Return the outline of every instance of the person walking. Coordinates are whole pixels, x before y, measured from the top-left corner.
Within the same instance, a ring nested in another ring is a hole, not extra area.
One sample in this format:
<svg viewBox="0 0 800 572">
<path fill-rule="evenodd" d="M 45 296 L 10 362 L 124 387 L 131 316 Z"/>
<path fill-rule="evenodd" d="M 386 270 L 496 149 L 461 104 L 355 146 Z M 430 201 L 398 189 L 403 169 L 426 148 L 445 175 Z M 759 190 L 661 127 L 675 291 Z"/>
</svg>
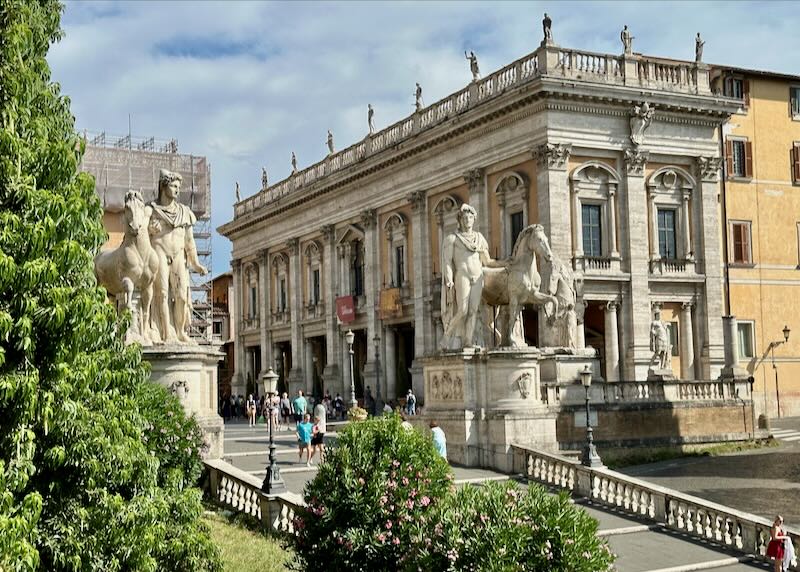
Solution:
<svg viewBox="0 0 800 572">
<path fill-rule="evenodd" d="M 269 419 L 276 431 L 281 429 L 280 416 L 280 404 L 281 398 L 277 393 L 271 397 L 267 397 L 265 400 L 265 407 L 267 410 L 264 415 L 265 419 Z"/>
<path fill-rule="evenodd" d="M 375 409 L 376 403 L 373 397 L 372 392 L 370 387 L 368 386 L 365 391 L 364 398 L 364 407 L 370 416 L 375 416 Z"/>
<path fill-rule="evenodd" d="M 312 436 L 310 450 L 310 457 L 309 461 L 310 463 L 314 456 L 318 451 L 320 462 L 324 462 L 324 437 L 326 430 L 326 418 L 324 414 L 322 416 L 316 415 L 317 411 L 315 407 L 315 422 L 312 431 Z"/>
<path fill-rule="evenodd" d="M 308 403 L 304 395 L 302 390 L 298 390 L 298 395 L 293 401 L 293 411 L 295 419 L 296 424 L 302 423 L 303 417 L 307 411 Z"/>
<path fill-rule="evenodd" d="M 280 401 L 280 412 L 284 426 L 285 425 L 288 429 L 289 419 L 292 414 L 292 405 L 288 397 L 288 393 L 283 391 Z"/>
<path fill-rule="evenodd" d="M 296 432 L 298 438 L 299 456 L 299 461 L 302 462 L 303 453 L 305 450 L 307 459 L 306 465 L 311 467 L 310 450 L 312 437 L 313 425 L 311 424 L 309 414 L 305 413 L 302 417 L 300 422 L 298 422 Z"/>
<path fill-rule="evenodd" d="M 333 403 L 334 405 L 334 409 L 336 418 L 341 420 L 344 419 L 344 401 L 342 397 L 337 393 Z"/>
<path fill-rule="evenodd" d="M 777 514 L 770 532 L 770 540 L 767 549 L 766 556 L 774 559 L 774 572 L 782 572 L 785 552 L 785 541 L 789 538 L 786 534 L 783 528 L 783 517 Z"/>
<path fill-rule="evenodd" d="M 250 428 L 256 425 L 256 420 L 257 404 L 252 394 L 249 394 L 246 404 L 246 409 Z"/>
<path fill-rule="evenodd" d="M 414 394 L 412 389 L 409 389 L 407 393 L 406 400 L 406 413 L 411 416 L 416 415 L 416 398 Z"/>
<path fill-rule="evenodd" d="M 435 420 L 431 420 L 429 425 L 432 434 L 434 446 L 437 452 L 447 461 L 446 435 Z"/>
</svg>

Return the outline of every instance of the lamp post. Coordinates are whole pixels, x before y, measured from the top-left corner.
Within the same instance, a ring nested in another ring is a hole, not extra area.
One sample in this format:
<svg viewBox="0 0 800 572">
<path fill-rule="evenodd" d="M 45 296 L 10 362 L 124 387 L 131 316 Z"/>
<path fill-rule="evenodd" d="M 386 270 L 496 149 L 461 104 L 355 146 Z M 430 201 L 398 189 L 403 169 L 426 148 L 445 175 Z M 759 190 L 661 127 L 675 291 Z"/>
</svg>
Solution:
<svg viewBox="0 0 800 572">
<path fill-rule="evenodd" d="M 349 347 L 350 371 L 350 400 L 349 405 L 351 409 L 357 406 L 357 401 L 355 391 L 354 366 L 354 355 L 353 346 L 355 335 L 351 330 L 349 330 L 345 335 L 345 340 Z"/>
<path fill-rule="evenodd" d="M 590 421 L 590 402 L 589 391 L 592 379 L 592 370 L 588 363 L 580 374 L 581 382 L 585 390 L 586 414 L 586 443 L 583 450 L 582 459 L 582 465 L 592 468 L 602 467 L 603 463 L 595 448 L 593 441 L 593 431 Z"/>
<path fill-rule="evenodd" d="M 755 400 L 754 393 L 754 376 L 748 376 L 748 381 L 750 389 L 751 411 L 751 420 L 752 436 L 752 440 L 755 441 L 755 431 L 756 425 L 755 412 L 755 408 L 754 404 Z"/>
<path fill-rule="evenodd" d="M 381 339 L 377 332 L 373 339 L 375 354 L 376 384 L 376 388 L 375 405 L 376 415 L 383 415 L 383 406 L 381 393 L 380 374 L 380 345 Z"/>
<path fill-rule="evenodd" d="M 262 485 L 262 491 L 268 494 L 276 494 L 286 491 L 286 487 L 280 475 L 280 471 L 275 459 L 274 426 L 274 420 L 277 415 L 277 409 L 273 398 L 277 390 L 277 383 L 279 376 L 274 372 L 271 366 L 263 376 L 264 388 L 269 400 L 269 461 L 267 467 L 266 475 Z"/>
<path fill-rule="evenodd" d="M 782 331 L 785 340 L 771 342 L 769 347 L 771 352 L 772 367 L 774 371 L 775 377 L 776 403 L 777 407 L 777 418 L 781 417 L 779 387 L 778 372 L 774 356 L 774 349 L 782 344 L 788 342 L 790 330 L 787 324 Z"/>
</svg>

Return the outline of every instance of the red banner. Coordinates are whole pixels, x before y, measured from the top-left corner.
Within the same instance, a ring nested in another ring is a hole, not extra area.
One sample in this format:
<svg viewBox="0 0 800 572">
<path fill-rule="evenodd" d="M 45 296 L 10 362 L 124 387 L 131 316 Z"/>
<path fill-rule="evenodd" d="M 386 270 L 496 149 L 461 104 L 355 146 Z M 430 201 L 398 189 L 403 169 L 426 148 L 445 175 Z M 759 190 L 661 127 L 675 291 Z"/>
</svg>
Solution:
<svg viewBox="0 0 800 572">
<path fill-rule="evenodd" d="M 337 316 L 340 322 L 345 324 L 354 321 L 355 317 L 355 307 L 354 298 L 351 294 L 350 296 L 341 296 L 336 298 L 336 310 Z"/>
</svg>

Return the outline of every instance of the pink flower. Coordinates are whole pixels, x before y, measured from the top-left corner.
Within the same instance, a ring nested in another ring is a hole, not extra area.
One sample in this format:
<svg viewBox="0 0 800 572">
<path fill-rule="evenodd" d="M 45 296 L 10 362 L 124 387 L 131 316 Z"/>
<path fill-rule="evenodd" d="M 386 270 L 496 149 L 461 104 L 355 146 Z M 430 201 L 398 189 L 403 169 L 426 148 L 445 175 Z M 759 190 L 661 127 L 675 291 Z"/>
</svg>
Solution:
<svg viewBox="0 0 800 572">
<path fill-rule="evenodd" d="M 382 507 L 383 506 L 388 502 L 388 497 L 385 495 L 384 495 L 380 497 L 379 503 Z"/>
<path fill-rule="evenodd" d="M 452 561 L 450 562 L 454 562 L 456 561 L 458 556 L 456 550 L 452 549 L 447 552 L 447 558 Z"/>
<path fill-rule="evenodd" d="M 392 542 L 394 545 L 398 545 L 400 544 L 400 540 L 396 537 L 394 538 L 393 538 Z"/>
<path fill-rule="evenodd" d="M 414 501 L 410 499 L 406 501 L 406 507 L 409 509 L 413 509 L 414 505 Z"/>
<path fill-rule="evenodd" d="M 361 476 L 360 478 L 359 476 L 358 481 L 360 485 L 364 485 L 365 483 L 364 479 Z"/>
<path fill-rule="evenodd" d="M 385 524 L 385 527 L 387 530 L 392 528 L 392 522 L 391 520 L 387 520 Z"/>
<path fill-rule="evenodd" d="M 400 466 L 400 462 L 397 460 L 393 460 L 392 462 L 392 466 L 394 467 L 398 467 Z"/>
<path fill-rule="evenodd" d="M 409 479 L 407 477 L 403 477 L 402 480 L 403 487 L 404 486 L 408 486 L 409 482 Z"/>
<path fill-rule="evenodd" d="M 431 500 L 428 496 L 423 496 L 420 500 L 420 505 L 422 506 L 426 506 L 426 507 L 430 504 Z"/>
<path fill-rule="evenodd" d="M 378 534 L 377 538 L 381 543 L 385 542 L 386 538 L 386 535 L 382 533 Z"/>
<path fill-rule="evenodd" d="M 416 489 L 412 489 L 409 494 L 410 494 L 411 498 L 415 498 L 417 496 L 418 492 Z"/>
<path fill-rule="evenodd" d="M 387 483 L 387 487 L 392 490 L 396 489 L 397 488 L 397 484 L 396 481 L 390 479 Z"/>
</svg>

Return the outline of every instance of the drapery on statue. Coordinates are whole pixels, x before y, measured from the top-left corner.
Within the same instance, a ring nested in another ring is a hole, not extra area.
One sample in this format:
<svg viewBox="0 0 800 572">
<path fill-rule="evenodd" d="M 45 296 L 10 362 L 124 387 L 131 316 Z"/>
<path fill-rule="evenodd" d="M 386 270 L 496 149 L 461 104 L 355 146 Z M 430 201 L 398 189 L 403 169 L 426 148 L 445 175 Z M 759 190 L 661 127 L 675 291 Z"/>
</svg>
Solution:
<svg viewBox="0 0 800 572">
<path fill-rule="evenodd" d="M 695 49 L 695 62 L 702 62 L 703 50 L 705 42 L 701 39 L 700 32 L 698 32 L 695 41 L 696 42 Z"/>
<path fill-rule="evenodd" d="M 368 105 L 368 123 L 369 135 L 373 135 L 375 131 L 374 118 L 374 110 L 370 103 Z"/>
<path fill-rule="evenodd" d="M 483 289 L 483 299 L 486 304 L 492 306 L 505 306 L 501 312 L 501 325 L 500 329 L 501 345 L 514 347 L 525 346 L 525 341 L 514 333 L 520 331 L 519 324 L 522 307 L 526 304 L 544 306 L 546 316 L 551 319 L 558 314 L 559 301 L 556 296 L 542 290 L 541 276 L 538 270 L 537 258 L 540 257 L 548 263 L 553 257 L 543 225 L 533 224 L 525 228 L 518 236 L 512 251 L 511 258 L 503 263 L 495 263 L 501 268 L 484 268 L 485 285 Z"/>
<path fill-rule="evenodd" d="M 654 313 L 654 318 L 651 322 L 650 329 L 650 349 L 654 352 L 650 362 L 650 368 L 655 362 L 660 370 L 671 369 L 671 346 L 669 332 L 663 321 L 661 321 L 660 311 L 656 310 Z"/>
<path fill-rule="evenodd" d="M 473 81 L 480 79 L 480 74 L 478 60 L 476 56 L 473 51 L 470 51 L 469 56 L 465 50 L 465 55 L 466 59 L 470 62 L 470 69 L 473 77 Z"/>
<path fill-rule="evenodd" d="M 419 83 L 416 83 L 415 94 L 415 107 L 416 111 L 420 111 L 423 107 L 422 92 L 422 88 Z"/>
<path fill-rule="evenodd" d="M 503 266 L 489 257 L 487 242 L 480 232 L 473 230 L 476 214 L 475 208 L 463 203 L 457 214 L 459 229 L 445 237 L 442 244 L 442 288 L 441 311 L 444 333 L 439 347 L 452 350 L 482 345 L 480 328 L 475 328 L 481 313 L 481 299 L 484 282 L 483 266 Z"/>
<path fill-rule="evenodd" d="M 188 206 L 181 204 L 177 200 L 182 178 L 179 174 L 162 169 L 159 175 L 159 190 L 157 200 L 151 203 L 152 211 L 149 228 L 153 247 L 158 257 L 158 270 L 154 284 L 153 319 L 159 332 L 161 341 L 169 343 L 176 341 L 186 343 L 191 341 L 186 331 L 190 321 L 191 305 L 189 273 L 187 265 L 200 274 L 205 276 L 207 269 L 199 262 L 193 236 L 193 228 L 196 218 Z"/>
<path fill-rule="evenodd" d="M 149 325 L 150 317 L 150 308 L 153 292 L 153 285 L 159 263 L 157 254 L 152 247 L 148 230 L 151 215 L 153 208 L 145 204 L 139 192 L 131 190 L 126 193 L 124 204 L 124 237 L 121 245 L 116 249 L 99 253 L 94 259 L 94 270 L 99 284 L 103 285 L 109 294 L 116 296 L 123 295 L 123 306 L 118 309 L 127 309 L 133 312 L 133 294 L 135 289 L 140 292 L 140 307 L 132 327 L 134 334 L 138 333 L 139 339 L 144 345 L 152 344 Z"/>
</svg>

